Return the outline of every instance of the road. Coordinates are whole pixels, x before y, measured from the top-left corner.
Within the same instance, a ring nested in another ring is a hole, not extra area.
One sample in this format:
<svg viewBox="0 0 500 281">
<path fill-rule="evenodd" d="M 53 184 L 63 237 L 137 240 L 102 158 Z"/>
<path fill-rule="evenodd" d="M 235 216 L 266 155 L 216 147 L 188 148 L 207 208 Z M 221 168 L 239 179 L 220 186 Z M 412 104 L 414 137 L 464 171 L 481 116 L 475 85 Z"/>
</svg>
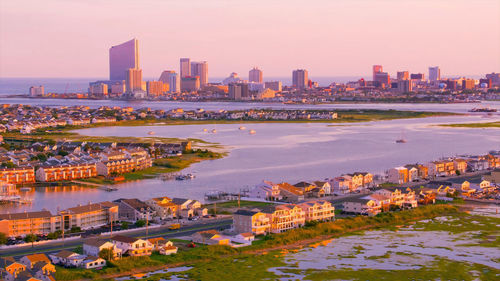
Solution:
<svg viewBox="0 0 500 281">
<path fill-rule="evenodd" d="M 212 229 L 216 229 L 220 230 L 229 228 L 232 223 L 232 218 L 228 219 L 221 219 L 216 221 L 200 222 L 196 224 L 188 226 L 184 226 L 178 230 L 169 230 L 167 226 L 148 230 L 147 238 L 161 237 L 168 238 L 187 236 L 199 231 Z M 75 240 L 60 242 L 56 242 L 48 244 L 38 245 L 36 247 L 32 248 L 30 244 L 9 249 L 4 249 L 0 250 L 0 256 L 13 256 L 17 258 L 30 254 L 37 253 L 44 253 L 46 254 L 56 252 L 62 250 L 71 250 L 83 244 L 84 238 Z M 145 228 L 140 230 L 127 232 L 125 235 L 141 238 L 146 238 L 146 232 Z M 103 238 L 109 238 L 107 237 L 100 237 Z M 99 237 L 101 236 L 94 236 Z"/>
</svg>

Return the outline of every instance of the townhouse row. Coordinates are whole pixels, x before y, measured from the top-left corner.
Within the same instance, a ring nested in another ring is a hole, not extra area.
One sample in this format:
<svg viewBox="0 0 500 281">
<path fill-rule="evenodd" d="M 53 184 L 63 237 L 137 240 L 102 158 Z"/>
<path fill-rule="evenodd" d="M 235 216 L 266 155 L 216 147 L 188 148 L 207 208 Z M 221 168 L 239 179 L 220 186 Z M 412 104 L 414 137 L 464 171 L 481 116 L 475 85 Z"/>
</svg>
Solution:
<svg viewBox="0 0 500 281">
<path fill-rule="evenodd" d="M 381 212 L 385 212 L 389 211 L 391 207 L 404 208 L 402 209 L 416 208 L 418 205 L 418 200 L 414 191 L 408 189 L 406 193 L 401 192 L 398 188 L 393 191 L 385 189 L 380 189 L 369 195 L 358 198 L 354 198 L 346 199 L 343 203 L 343 212 L 364 215 L 374 216 Z"/>
<path fill-rule="evenodd" d="M 299 204 L 292 204 L 269 206 L 257 209 L 249 210 L 241 209 L 235 212 L 233 216 L 233 228 L 236 233 L 252 233 L 256 235 L 271 233 L 280 233 L 295 228 L 303 226 L 309 221 L 327 221 L 335 219 L 335 209 L 330 202 L 322 200 L 304 202 Z"/>
<path fill-rule="evenodd" d="M 490 154 L 482 156 L 456 158 L 430 162 L 426 164 L 411 164 L 393 168 L 387 171 L 387 180 L 392 183 L 402 184 L 408 182 L 410 182 L 432 178 L 446 176 L 452 176 L 469 172 L 483 171 L 483 170 L 499 168 L 500 166 L 500 157 Z"/>
</svg>

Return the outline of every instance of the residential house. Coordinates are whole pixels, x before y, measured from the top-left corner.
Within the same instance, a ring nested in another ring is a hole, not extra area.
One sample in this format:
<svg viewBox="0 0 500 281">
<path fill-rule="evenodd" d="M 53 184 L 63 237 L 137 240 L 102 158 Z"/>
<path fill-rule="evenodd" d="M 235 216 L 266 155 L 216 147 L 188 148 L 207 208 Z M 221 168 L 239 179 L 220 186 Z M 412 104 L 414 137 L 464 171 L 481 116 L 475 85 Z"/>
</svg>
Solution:
<svg viewBox="0 0 500 281">
<path fill-rule="evenodd" d="M 157 218 L 163 220 L 176 217 L 178 213 L 178 208 L 179 206 L 172 202 L 172 199 L 168 197 L 156 197 L 158 198 L 153 198 L 146 201 L 144 202 L 154 209 Z"/>
<path fill-rule="evenodd" d="M 421 179 L 419 175 L 419 171 L 417 165 L 409 164 L 410 165 L 405 165 L 404 168 L 406 168 L 408 171 L 408 182 L 412 182 L 417 181 Z"/>
<path fill-rule="evenodd" d="M 3 280 L 12 281 L 16 278 L 18 274 L 26 270 L 26 266 L 25 265 L 21 263 L 16 261 L 13 257 L 1 257 L 0 260 L 0 276 Z"/>
<path fill-rule="evenodd" d="M 101 239 L 93 238 L 90 239 L 87 239 L 83 244 L 83 253 L 88 256 L 93 256 L 98 257 L 100 252 L 104 249 L 111 249 L 113 254 L 113 259 L 122 257 L 122 251 L 120 248 L 116 247 L 116 245 L 109 241 Z"/>
<path fill-rule="evenodd" d="M 155 213 L 154 209 L 148 205 L 144 202 L 138 199 L 119 199 L 112 202 L 119 204 L 119 216 L 120 220 L 130 221 L 134 222 L 138 220 L 151 220 Z"/>
<path fill-rule="evenodd" d="M 401 207 L 403 204 L 405 200 L 405 195 L 398 189 L 393 190 L 395 191 L 391 191 L 387 189 L 380 189 L 374 192 L 374 194 L 377 194 L 382 195 L 390 200 L 389 203 L 391 205 L 395 205 Z M 385 200 L 380 203 L 386 204 Z"/>
<path fill-rule="evenodd" d="M 379 194 L 375 193 L 369 195 L 361 198 L 366 199 L 367 199 L 375 201 L 380 208 L 381 211 L 389 211 L 390 209 L 391 204 L 391 200 L 390 196 L 385 195 L 378 193 Z"/>
<path fill-rule="evenodd" d="M 401 184 L 405 183 L 409 181 L 408 173 L 408 169 L 404 167 L 397 167 L 390 169 L 387 173 L 388 177 L 387 178 L 388 182 L 399 184 Z"/>
<path fill-rule="evenodd" d="M 372 199 L 362 198 L 353 198 L 351 199 L 347 199 L 347 200 L 343 202 L 343 212 L 357 214 L 373 216 L 381 212 L 381 208 L 380 203 Z"/>
<path fill-rule="evenodd" d="M 489 181 L 491 184 L 496 185 L 500 185 L 500 168 L 499 170 L 498 168 L 483 176 L 483 179 Z"/>
<path fill-rule="evenodd" d="M 190 218 L 196 216 L 204 216 L 208 214 L 208 209 L 204 208 L 202 208 L 201 202 L 197 200 L 180 198 L 173 198 L 171 202 L 177 205 L 177 212 L 176 217 L 181 217 Z"/>
<path fill-rule="evenodd" d="M 246 233 L 240 233 L 231 238 L 231 241 L 234 242 L 246 244 L 250 244 L 255 240 L 255 236 L 253 233 L 249 232 L 244 232 Z"/>
<path fill-rule="evenodd" d="M 332 194 L 332 190 L 331 185 L 328 181 L 315 181 L 314 183 L 317 187 L 321 189 L 324 195 L 330 195 Z"/>
<path fill-rule="evenodd" d="M 352 189 L 352 184 L 351 177 L 349 176 L 343 176 L 339 177 L 335 177 L 334 179 L 330 180 L 330 183 L 333 189 L 333 194 L 338 195 L 342 195 L 350 193 Z"/>
<path fill-rule="evenodd" d="M 229 245 L 230 243 L 230 239 L 226 237 L 221 235 L 218 231 L 214 230 L 205 230 L 207 231 L 202 231 L 194 233 L 191 237 L 191 240 L 196 243 L 210 245 Z"/>
<path fill-rule="evenodd" d="M 318 187 L 313 183 L 311 183 L 302 181 L 300 182 L 293 185 L 293 186 L 297 188 L 302 190 L 304 194 L 308 193 L 309 192 L 315 188 Z"/>
<path fill-rule="evenodd" d="M 281 200 L 282 196 L 280 195 L 280 191 L 278 187 L 275 183 L 268 181 L 263 181 L 257 185 L 250 191 L 249 196 L 249 197 L 253 198 L 257 198 L 269 200 L 274 201 Z"/>
<path fill-rule="evenodd" d="M 24 256 L 19 260 L 21 264 L 25 265 L 28 269 L 32 269 L 36 263 L 41 262 L 45 262 L 48 264 L 52 263 L 51 262 L 49 258 L 44 254 L 40 253 L 36 254 L 33 254 Z"/>
<path fill-rule="evenodd" d="M 70 251 L 64 250 L 61 251 L 53 254 L 49 254 L 50 259 L 53 264 L 59 265 L 67 267 L 80 267 L 86 257 L 85 255 L 81 255 Z"/>
<path fill-rule="evenodd" d="M 143 256 L 147 255 L 147 256 L 151 255 L 153 249 L 153 245 L 149 241 L 137 238 L 129 237 L 128 236 L 116 235 L 110 239 L 113 244 L 118 248 L 121 249 L 124 255 L 135 256 Z"/>
<path fill-rule="evenodd" d="M 158 251 L 161 255 L 168 255 L 177 253 L 178 249 L 178 247 L 174 246 L 173 242 L 172 241 L 168 241 L 161 237 L 157 237 L 159 238 L 152 238 L 147 240 L 153 245 L 153 249 L 154 251 Z"/>
<path fill-rule="evenodd" d="M 87 256 L 83 261 L 81 265 L 81 267 L 85 268 L 86 269 L 98 269 L 103 268 L 107 264 L 106 260 L 99 257 L 93 256 Z"/>
<path fill-rule="evenodd" d="M 245 210 L 241 209 L 236 211 L 233 215 L 233 227 L 235 232 L 240 233 L 252 233 L 257 235 L 266 234 L 270 229 L 270 218 L 266 214 L 258 211 Z"/>
<path fill-rule="evenodd" d="M 487 170 L 489 168 L 489 164 L 488 160 L 482 159 L 473 160 L 475 159 L 471 160 L 468 160 L 467 163 L 467 169 L 472 172 L 479 171 Z"/>
<path fill-rule="evenodd" d="M 304 194 L 305 193 L 304 189 L 295 186 L 285 182 L 283 182 L 277 185 L 280 195 L 282 196 L 282 200 L 284 200 L 288 202 L 296 202 L 303 201 L 305 197 Z"/>
<path fill-rule="evenodd" d="M 454 165 L 455 171 L 458 171 L 463 174 L 464 173 L 467 171 L 467 161 L 464 159 L 460 159 L 456 158 L 458 159 L 454 159 Z"/>
<path fill-rule="evenodd" d="M 429 176 L 435 176 L 433 177 L 441 176 L 445 176 L 454 175 L 455 173 L 455 165 L 454 161 L 450 160 L 442 160 L 440 161 L 435 161 L 425 164 L 428 168 L 428 172 Z"/>
</svg>

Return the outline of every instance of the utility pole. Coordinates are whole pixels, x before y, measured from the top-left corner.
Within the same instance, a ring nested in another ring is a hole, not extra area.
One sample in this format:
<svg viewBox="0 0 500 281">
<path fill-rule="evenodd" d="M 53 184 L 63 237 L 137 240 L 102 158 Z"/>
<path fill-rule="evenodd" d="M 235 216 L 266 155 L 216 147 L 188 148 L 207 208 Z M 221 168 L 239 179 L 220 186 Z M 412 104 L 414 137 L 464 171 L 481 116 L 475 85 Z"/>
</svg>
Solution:
<svg viewBox="0 0 500 281">
<path fill-rule="evenodd" d="M 214 205 L 214 214 L 216 218 L 217 215 L 216 210 L 217 212 L 216 206 L 217 202 L 215 202 Z"/>
<path fill-rule="evenodd" d="M 240 202 L 241 192 L 241 188 L 238 194 L 238 208 L 240 208 Z"/>
<path fill-rule="evenodd" d="M 149 215 L 149 211 L 146 216 L 146 239 L 148 236 L 148 229 Z"/>
<path fill-rule="evenodd" d="M 110 214 L 110 238 L 112 237 L 113 225 L 113 217 L 111 212 Z"/>
</svg>

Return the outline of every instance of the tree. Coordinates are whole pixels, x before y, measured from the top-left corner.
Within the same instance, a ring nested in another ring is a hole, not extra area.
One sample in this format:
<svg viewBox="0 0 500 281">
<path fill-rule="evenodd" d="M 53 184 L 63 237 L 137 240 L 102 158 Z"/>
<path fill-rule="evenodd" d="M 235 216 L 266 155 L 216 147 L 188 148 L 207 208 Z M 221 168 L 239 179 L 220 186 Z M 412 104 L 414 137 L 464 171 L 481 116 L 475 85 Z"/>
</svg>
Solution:
<svg viewBox="0 0 500 281">
<path fill-rule="evenodd" d="M 142 227 L 146 225 L 146 221 L 142 220 L 137 220 L 135 224 L 137 227 Z"/>
<path fill-rule="evenodd" d="M 129 223 L 125 221 L 126 222 L 122 222 L 121 225 L 121 229 L 123 229 L 124 230 L 129 228 Z"/>
<path fill-rule="evenodd" d="M 69 153 L 67 151 L 61 150 L 58 152 L 58 155 L 63 156 L 67 156 Z"/>
<path fill-rule="evenodd" d="M 81 232 L 81 228 L 77 226 L 73 226 L 70 231 L 70 233 L 76 233 Z"/>
<path fill-rule="evenodd" d="M 38 238 L 36 235 L 32 234 L 28 234 L 24 239 L 25 242 L 28 243 L 32 243 L 32 249 L 34 246 L 34 242 L 36 242 Z"/>
<path fill-rule="evenodd" d="M 108 261 L 112 260 L 114 256 L 114 253 L 112 248 L 111 247 L 109 248 L 104 248 L 98 253 L 99 257 Z"/>
<path fill-rule="evenodd" d="M 461 174 L 460 170 L 457 169 L 455 172 L 457 176 L 460 176 Z"/>
<path fill-rule="evenodd" d="M 5 233 L 1 232 L 0 233 L 0 245 L 3 245 L 7 243 L 8 241 L 8 239 Z"/>
</svg>

